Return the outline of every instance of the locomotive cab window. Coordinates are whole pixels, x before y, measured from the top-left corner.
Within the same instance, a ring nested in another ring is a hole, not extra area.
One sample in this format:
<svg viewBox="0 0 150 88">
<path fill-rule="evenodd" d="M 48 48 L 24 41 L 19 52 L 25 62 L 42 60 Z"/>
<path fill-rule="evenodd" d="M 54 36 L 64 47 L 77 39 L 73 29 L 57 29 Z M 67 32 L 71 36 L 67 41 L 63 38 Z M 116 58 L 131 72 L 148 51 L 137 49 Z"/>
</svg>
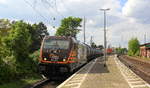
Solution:
<svg viewBox="0 0 150 88">
<path fill-rule="evenodd" d="M 48 39 L 44 41 L 44 48 L 54 48 L 67 49 L 69 48 L 69 41 L 67 40 L 56 40 Z"/>
</svg>

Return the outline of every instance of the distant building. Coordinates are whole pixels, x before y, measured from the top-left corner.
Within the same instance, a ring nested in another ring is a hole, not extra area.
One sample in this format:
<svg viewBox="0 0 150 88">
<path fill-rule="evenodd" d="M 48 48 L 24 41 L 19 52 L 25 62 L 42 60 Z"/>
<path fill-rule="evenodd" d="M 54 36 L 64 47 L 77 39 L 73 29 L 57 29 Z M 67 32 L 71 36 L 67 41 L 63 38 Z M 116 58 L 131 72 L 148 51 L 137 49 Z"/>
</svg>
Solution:
<svg viewBox="0 0 150 88">
<path fill-rule="evenodd" d="M 140 56 L 150 58 L 150 43 L 148 43 L 140 45 Z"/>
</svg>

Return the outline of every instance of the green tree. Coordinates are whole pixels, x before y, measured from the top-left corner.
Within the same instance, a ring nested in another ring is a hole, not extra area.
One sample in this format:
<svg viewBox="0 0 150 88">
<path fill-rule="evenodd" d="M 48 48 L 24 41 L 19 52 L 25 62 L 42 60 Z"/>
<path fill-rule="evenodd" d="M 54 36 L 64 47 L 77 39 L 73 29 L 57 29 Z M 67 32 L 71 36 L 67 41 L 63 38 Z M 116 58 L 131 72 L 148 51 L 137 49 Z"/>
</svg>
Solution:
<svg viewBox="0 0 150 88">
<path fill-rule="evenodd" d="M 91 44 L 92 49 L 93 48 L 97 48 L 97 46 L 93 41 Z"/>
<path fill-rule="evenodd" d="M 115 49 L 117 54 L 126 54 L 127 52 L 127 48 L 122 48 L 120 47 Z"/>
<path fill-rule="evenodd" d="M 21 75 L 22 74 L 27 73 L 27 70 L 29 73 L 32 69 L 30 68 L 32 61 L 33 60 L 29 59 L 29 51 L 30 47 L 28 46 L 30 46 L 32 42 L 31 38 L 31 34 L 29 32 L 30 29 L 28 28 L 32 25 L 26 23 L 22 21 L 17 21 L 13 24 L 12 25 L 11 30 L 9 36 L 4 39 L 5 46 L 8 51 L 9 55 L 6 56 L 5 59 L 7 61 L 15 62 L 12 64 L 16 63 L 15 64 L 13 67 L 17 68 L 16 69 L 17 74 Z"/>
<path fill-rule="evenodd" d="M 8 30 L 9 32 L 11 28 L 11 22 L 7 19 L 0 19 L 0 35 L 4 36 L 8 34 Z"/>
<path fill-rule="evenodd" d="M 0 65 L 2 61 L 1 62 L 3 54 L 2 52 L 3 52 L 2 48 L 3 50 L 2 43 L 2 36 L 0 34 Z"/>
<path fill-rule="evenodd" d="M 7 47 L 11 50 L 12 50 L 13 53 L 11 54 L 14 54 L 18 59 L 25 58 L 28 56 L 29 52 L 29 47 L 32 41 L 31 38 L 31 34 L 29 32 L 30 29 L 28 28 L 30 25 L 22 21 L 16 21 L 12 26 L 12 30 L 10 32 L 9 36 L 5 39 L 6 47 Z"/>
<path fill-rule="evenodd" d="M 81 23 L 82 19 L 81 18 L 71 17 L 67 17 L 69 18 L 65 18 L 61 21 L 61 25 L 57 30 L 55 35 L 58 36 L 71 36 L 76 38 L 76 35 L 79 33 L 80 29 L 79 31 L 78 27 L 81 27 Z"/>
<path fill-rule="evenodd" d="M 3 83 L 11 81 L 13 78 L 13 80 L 24 77 L 29 76 L 35 74 L 37 63 L 38 63 L 37 60 L 39 56 L 39 51 L 38 51 L 35 53 L 31 54 L 30 50 L 34 50 L 35 48 L 38 49 L 40 48 L 40 43 L 44 35 L 48 35 L 47 28 L 41 21 L 39 24 L 34 24 L 32 25 L 28 23 L 21 21 L 13 21 L 9 30 L 8 32 L 7 30 L 7 36 L 0 35 L 0 84 Z M 5 34 L 6 32 L 0 30 L 1 35 L 2 34 Z M 37 46 L 38 44 L 38 48 L 35 46 Z M 4 25 L 3 28 L 5 28 Z"/>
<path fill-rule="evenodd" d="M 137 55 L 139 55 L 139 44 L 140 46 L 138 39 L 136 38 L 131 38 L 133 39 L 129 40 L 128 45 L 128 55 L 132 56 Z"/>
<path fill-rule="evenodd" d="M 42 41 L 44 36 L 47 35 L 49 35 L 49 33 L 48 33 L 46 25 L 43 25 L 45 24 L 41 22 L 37 24 L 33 24 L 32 26 L 29 26 L 30 31 L 31 35 L 32 43 L 30 47 L 30 51 L 32 52 L 39 49 L 41 44 L 41 40 Z"/>
</svg>

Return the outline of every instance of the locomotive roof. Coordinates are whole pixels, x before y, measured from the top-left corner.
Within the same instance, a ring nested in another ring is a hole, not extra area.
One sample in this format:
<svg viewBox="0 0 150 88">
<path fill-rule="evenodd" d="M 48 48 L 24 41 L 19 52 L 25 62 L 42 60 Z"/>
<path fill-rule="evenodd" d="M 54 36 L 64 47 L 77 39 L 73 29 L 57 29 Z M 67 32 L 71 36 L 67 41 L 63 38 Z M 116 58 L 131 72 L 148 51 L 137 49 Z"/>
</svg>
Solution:
<svg viewBox="0 0 150 88">
<path fill-rule="evenodd" d="M 47 38 L 54 39 L 70 39 L 71 37 L 59 36 L 46 36 L 45 39 L 49 39 Z"/>
<path fill-rule="evenodd" d="M 53 39 L 64 39 L 65 40 L 70 39 L 74 41 L 75 43 L 79 43 L 88 47 L 91 47 L 89 45 L 81 42 L 72 37 L 60 36 L 45 36 L 45 39 L 50 39 L 48 38 Z"/>
</svg>

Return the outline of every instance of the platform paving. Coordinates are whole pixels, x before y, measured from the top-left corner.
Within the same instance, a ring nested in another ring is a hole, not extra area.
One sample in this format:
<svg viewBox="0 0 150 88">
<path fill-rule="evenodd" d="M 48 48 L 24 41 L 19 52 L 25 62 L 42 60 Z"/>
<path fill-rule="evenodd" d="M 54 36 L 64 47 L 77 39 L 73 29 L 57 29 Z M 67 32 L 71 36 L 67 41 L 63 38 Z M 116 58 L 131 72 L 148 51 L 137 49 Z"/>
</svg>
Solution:
<svg viewBox="0 0 150 88">
<path fill-rule="evenodd" d="M 103 65 L 103 63 L 102 59 L 98 58 L 98 59 L 92 68 L 89 72 L 87 76 L 84 81 L 80 87 L 81 88 L 130 88 L 130 87 L 127 82 L 124 78 L 121 73 L 117 67 L 116 62 L 115 64 L 114 57 L 112 56 L 110 57 L 109 57 L 107 62 L 105 63 L 107 64 L 105 68 Z"/>
<path fill-rule="evenodd" d="M 101 57 L 96 59 L 92 61 L 82 68 L 77 72 L 70 77 L 60 85 L 56 88 L 150 88 L 150 85 L 143 80 L 133 72 L 130 69 L 120 62 L 120 61 L 114 54 L 113 56 L 109 56 L 107 61 L 106 62 L 106 67 L 104 67 L 104 59 Z"/>
</svg>

